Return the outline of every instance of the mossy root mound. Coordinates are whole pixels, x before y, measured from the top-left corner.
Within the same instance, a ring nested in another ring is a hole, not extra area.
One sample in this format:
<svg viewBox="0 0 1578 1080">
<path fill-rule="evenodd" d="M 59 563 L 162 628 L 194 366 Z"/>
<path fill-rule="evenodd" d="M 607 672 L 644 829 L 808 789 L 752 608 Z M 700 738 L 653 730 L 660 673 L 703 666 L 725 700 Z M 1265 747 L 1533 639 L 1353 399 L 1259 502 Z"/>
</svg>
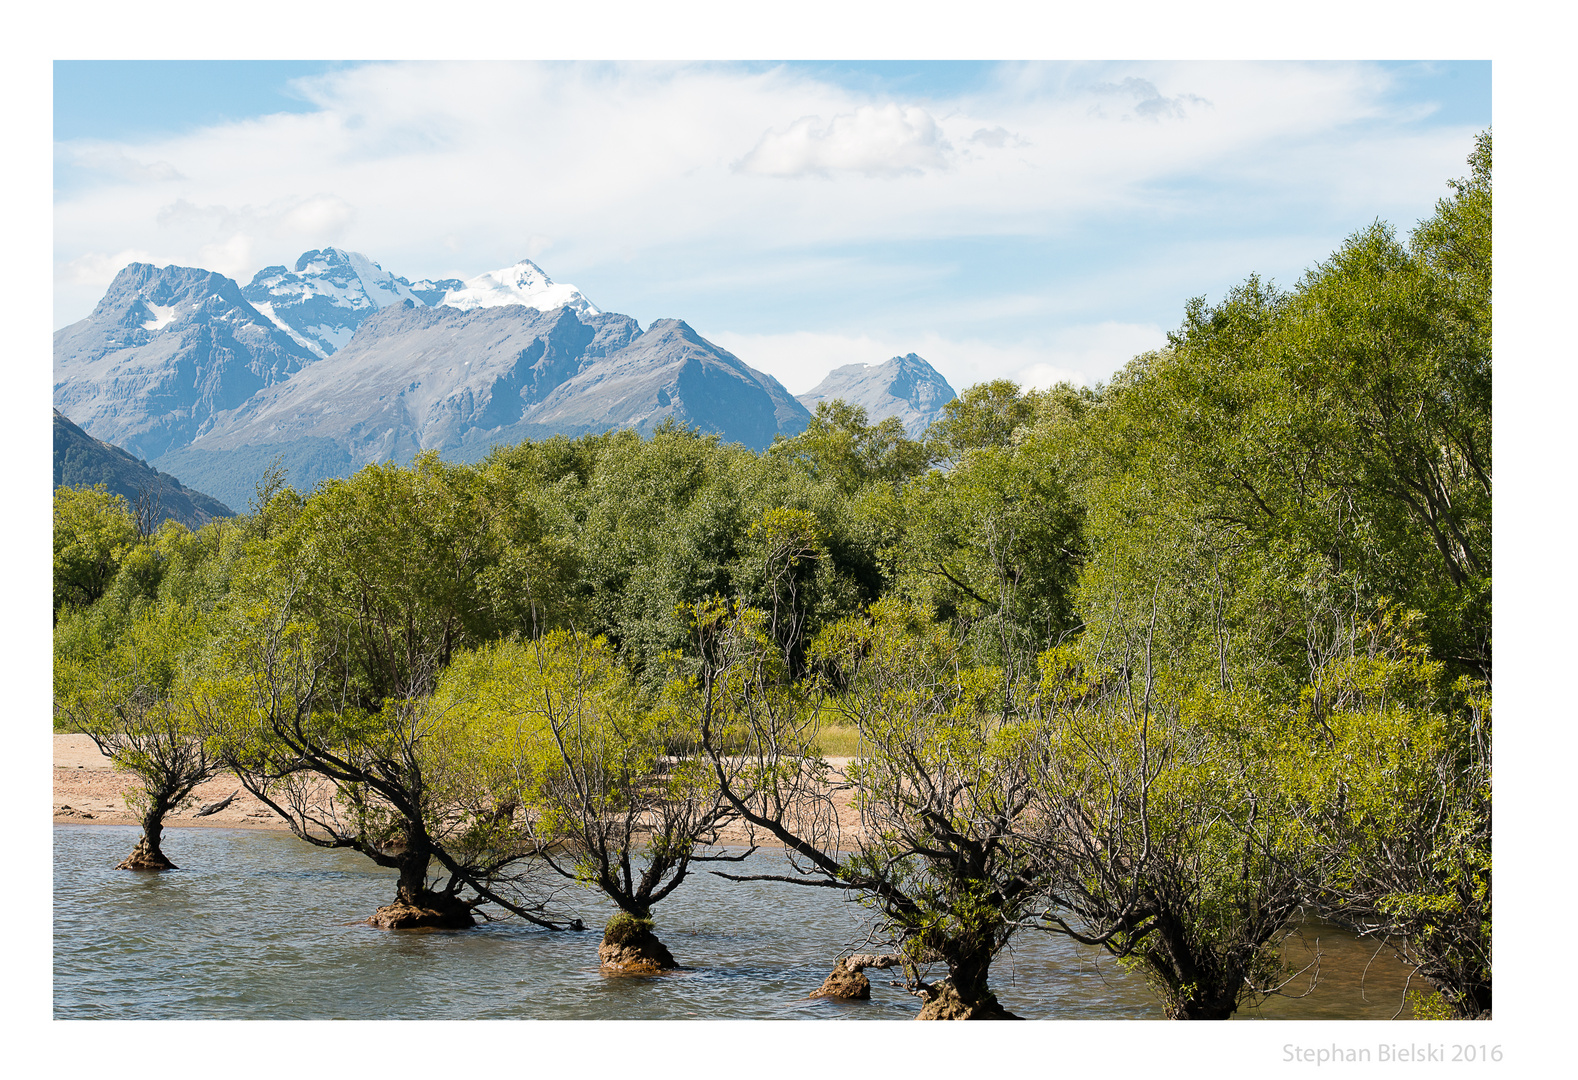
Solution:
<svg viewBox="0 0 1578 1080">
<path fill-rule="evenodd" d="M 153 848 L 144 836 L 138 843 L 130 855 L 117 865 L 116 869 L 158 871 L 179 869 L 160 852 Z"/>
<path fill-rule="evenodd" d="M 653 920 L 637 918 L 625 913 L 618 913 L 610 919 L 598 952 L 604 974 L 653 974 L 677 968 L 677 963 L 664 945 L 652 932 Z"/>
<path fill-rule="evenodd" d="M 379 908 L 367 921 L 372 926 L 390 930 L 435 929 L 461 929 L 473 927 L 476 921 L 471 904 L 452 896 L 430 893 L 419 897 L 415 903 L 399 900 Z"/>
</svg>

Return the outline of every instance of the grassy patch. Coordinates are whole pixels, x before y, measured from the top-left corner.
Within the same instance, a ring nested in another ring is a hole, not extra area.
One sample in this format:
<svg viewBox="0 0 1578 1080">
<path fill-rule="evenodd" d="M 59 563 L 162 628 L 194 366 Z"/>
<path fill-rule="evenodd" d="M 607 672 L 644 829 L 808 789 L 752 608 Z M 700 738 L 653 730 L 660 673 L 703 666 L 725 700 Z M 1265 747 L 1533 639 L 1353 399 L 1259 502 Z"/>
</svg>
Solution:
<svg viewBox="0 0 1578 1080">
<path fill-rule="evenodd" d="M 817 746 L 823 755 L 829 757 L 852 757 L 858 753 L 859 738 L 858 729 L 853 726 L 828 725 L 820 728 L 817 738 Z"/>
<path fill-rule="evenodd" d="M 625 912 L 618 912 L 609 919 L 605 929 L 604 940 L 609 943 L 617 945 L 625 944 L 652 932 L 654 924 L 650 918 L 644 919 L 638 918 Z"/>
</svg>

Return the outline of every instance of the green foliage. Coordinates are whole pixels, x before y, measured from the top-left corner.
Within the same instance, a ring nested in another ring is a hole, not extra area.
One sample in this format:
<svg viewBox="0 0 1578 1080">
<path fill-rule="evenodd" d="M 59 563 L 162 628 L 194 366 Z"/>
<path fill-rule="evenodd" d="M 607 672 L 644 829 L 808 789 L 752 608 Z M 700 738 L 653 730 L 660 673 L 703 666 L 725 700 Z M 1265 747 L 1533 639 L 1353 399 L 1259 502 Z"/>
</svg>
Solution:
<svg viewBox="0 0 1578 1080">
<path fill-rule="evenodd" d="M 466 732 L 470 761 L 496 803 L 524 807 L 524 827 L 544 861 L 564 876 L 601 890 L 626 911 L 641 918 L 685 879 L 695 848 L 715 842 L 717 826 L 730 814 L 722 804 L 710 765 L 699 756 L 699 739 L 685 710 L 646 700 L 606 639 L 553 630 L 534 642 L 510 641 L 459 656 L 441 678 L 434 700 L 449 704 Z"/>
<path fill-rule="evenodd" d="M 940 461 L 958 462 L 971 450 L 1002 449 L 1011 446 L 1016 432 L 1033 421 L 1037 407 L 1037 393 L 1022 394 L 1019 387 L 1009 380 L 997 380 L 968 388 L 945 406 L 944 415 L 926 434 L 931 453 Z"/>
<path fill-rule="evenodd" d="M 171 604 L 141 609 L 111 641 L 95 633 L 89 612 L 63 622 L 69 630 L 57 638 L 54 671 L 54 710 L 57 730 L 87 734 L 116 767 L 135 776 L 139 788 L 127 792 L 128 804 L 142 821 L 145 840 L 157 853 L 163 818 L 186 800 L 194 788 L 219 771 L 220 763 L 210 751 L 191 701 L 191 672 L 206 638 L 206 628 L 187 605 Z"/>
<path fill-rule="evenodd" d="M 515 627 L 532 628 L 563 614 L 562 582 L 572 558 L 565 544 L 545 541 L 540 517 L 531 501 L 517 499 L 508 470 L 447 465 L 426 453 L 408 470 L 391 465 L 369 466 L 347 480 L 330 480 L 320 486 L 259 551 L 253 583 L 285 578 L 298 582 L 291 603 L 344 644 L 336 651 L 347 689 L 364 708 L 375 709 L 381 700 L 428 693 L 437 674 L 460 647 L 493 639 Z M 268 512 L 276 514 L 287 494 L 271 499 Z"/>
<path fill-rule="evenodd" d="M 1037 435 L 1021 425 L 1019 442 L 968 449 L 948 472 L 934 472 L 907 488 L 901 512 L 906 527 L 889 551 L 898 573 L 900 591 L 961 628 L 969 641 L 974 660 L 1003 668 L 1005 677 L 1004 708 L 1013 709 L 1011 686 L 1026 677 L 1036 654 L 1075 629 L 1074 591 L 1083 556 L 1083 510 L 1070 490 L 1064 440 L 1051 430 Z M 1015 399 L 1026 417 L 1035 401 L 1028 397 Z"/>
<path fill-rule="evenodd" d="M 1490 699 L 1485 687 L 1465 678 L 1447 687 L 1441 663 L 1432 662 L 1404 628 L 1382 622 L 1372 627 L 1370 648 L 1328 663 L 1320 692 L 1305 697 L 1306 732 L 1283 758 L 1284 787 L 1301 802 L 1299 843 L 1309 855 L 1312 892 L 1332 916 L 1364 934 L 1388 941 L 1436 985 L 1455 1016 L 1472 1019 L 1491 1008 L 1491 830 Z"/>
<path fill-rule="evenodd" d="M 1054 904 L 1052 928 L 1105 948 L 1141 969 L 1157 988 L 1170 1017 L 1185 1018 L 1227 1017 L 1246 1000 L 1274 990 L 1282 982 L 1278 942 L 1304 894 L 1292 809 L 1273 763 L 1284 735 L 1276 714 L 1251 694 L 1190 686 L 1153 669 L 1142 638 L 1103 655 L 1088 641 L 1044 653 L 1038 708 L 1046 748 L 1034 784 L 1034 850 Z"/>
<path fill-rule="evenodd" d="M 102 597 L 119 570 L 121 562 L 139 539 L 136 520 L 123 497 L 109 494 L 101 484 L 90 488 L 57 488 L 54 495 L 54 611 L 57 618 L 65 604 L 90 605 Z"/>
<path fill-rule="evenodd" d="M 923 473 L 931 463 L 931 453 L 923 443 L 907 438 L 901 421 L 893 416 L 871 425 L 864 407 L 838 399 L 820 402 L 805 431 L 790 439 L 778 439 L 767 453 L 774 457 L 794 462 L 816 481 L 828 485 L 844 496 L 854 495 L 870 484 L 899 485 Z"/>
<path fill-rule="evenodd" d="M 863 883 L 897 941 L 917 957 L 941 957 L 957 990 L 972 1002 L 985 993 L 990 960 L 1007 942 L 1039 890 L 1021 834 L 1028 802 L 1023 796 L 1034 745 L 1033 728 L 995 710 L 1002 676 L 996 669 L 964 666 L 957 641 L 919 609 L 888 598 L 871 607 L 869 619 L 845 619 L 818 637 L 813 651 L 843 689 L 830 698 L 833 707 L 859 734 L 859 757 L 846 768 L 865 830 L 841 871 L 845 879 Z"/>
</svg>

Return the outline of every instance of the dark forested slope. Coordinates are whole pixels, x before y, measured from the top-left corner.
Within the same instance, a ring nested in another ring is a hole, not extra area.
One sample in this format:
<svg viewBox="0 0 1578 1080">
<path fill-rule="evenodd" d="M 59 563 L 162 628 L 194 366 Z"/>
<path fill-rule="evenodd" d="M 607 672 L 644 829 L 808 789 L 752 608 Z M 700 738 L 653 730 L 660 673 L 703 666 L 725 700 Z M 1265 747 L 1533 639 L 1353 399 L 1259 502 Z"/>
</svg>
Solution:
<svg viewBox="0 0 1578 1080">
<path fill-rule="evenodd" d="M 152 510 L 154 522 L 172 518 L 195 529 L 215 518 L 233 516 L 231 509 L 213 497 L 186 487 L 175 477 L 158 471 L 120 447 L 93 438 L 56 409 L 53 415 L 53 483 L 55 487 L 104 485 L 109 492 L 121 495 L 134 507 L 144 498 Z"/>
</svg>

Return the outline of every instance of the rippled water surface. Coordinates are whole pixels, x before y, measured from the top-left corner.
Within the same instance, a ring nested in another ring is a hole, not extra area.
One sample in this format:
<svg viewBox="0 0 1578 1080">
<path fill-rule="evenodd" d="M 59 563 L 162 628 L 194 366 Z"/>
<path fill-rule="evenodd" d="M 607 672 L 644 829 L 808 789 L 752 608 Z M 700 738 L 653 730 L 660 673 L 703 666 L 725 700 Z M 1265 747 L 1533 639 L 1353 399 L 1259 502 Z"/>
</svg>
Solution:
<svg viewBox="0 0 1578 1080">
<path fill-rule="evenodd" d="M 512 919 L 460 932 L 391 933 L 355 924 L 394 895 L 393 875 L 353 853 L 318 850 L 282 833 L 213 829 L 167 830 L 165 852 L 183 869 L 158 875 L 114 870 L 139 836 L 135 827 L 71 825 L 54 830 L 54 1014 L 56 1018 L 639 1019 L 910 1019 L 919 1008 L 916 999 L 889 984 L 891 972 L 871 971 L 872 1001 L 858 1004 L 809 999 L 842 949 L 864 942 L 871 915 L 838 892 L 770 882 L 732 883 L 703 872 L 690 878 L 655 910 L 658 934 L 686 970 L 655 977 L 603 977 L 598 973 L 598 933 L 552 933 Z M 1077 1019 L 1159 1018 L 1160 1011 L 1142 979 L 1099 953 L 1047 935 L 1026 933 L 993 965 L 993 988 L 1005 1006 L 1026 1018 Z M 1246 1016 L 1388 1019 L 1401 1001 L 1404 974 L 1395 962 L 1341 933 L 1311 927 L 1304 935 L 1323 952 L 1319 990 L 1304 999 L 1274 999 Z M 570 890 L 563 901 L 590 926 L 600 927 L 611 909 L 589 892 Z M 753 872 L 783 872 L 779 854 L 759 851 L 746 866 Z"/>
</svg>

